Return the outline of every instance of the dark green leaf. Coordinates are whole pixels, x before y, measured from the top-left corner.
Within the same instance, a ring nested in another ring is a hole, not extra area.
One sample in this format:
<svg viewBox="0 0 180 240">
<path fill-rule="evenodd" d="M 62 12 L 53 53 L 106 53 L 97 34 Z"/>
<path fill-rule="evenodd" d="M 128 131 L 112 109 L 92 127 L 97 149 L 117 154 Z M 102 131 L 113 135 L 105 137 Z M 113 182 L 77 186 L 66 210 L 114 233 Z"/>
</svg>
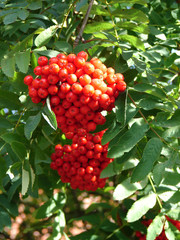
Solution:
<svg viewBox="0 0 180 240">
<path fill-rule="evenodd" d="M 70 53 L 72 52 L 72 47 L 68 42 L 62 41 L 57 41 L 56 43 L 55 41 L 55 46 L 58 50 L 63 52 Z"/>
<path fill-rule="evenodd" d="M 38 47 L 40 47 L 48 43 L 50 39 L 54 36 L 56 32 L 58 27 L 56 26 L 52 26 L 46 29 L 37 36 L 35 40 L 35 45 Z"/>
<path fill-rule="evenodd" d="M 26 157 L 27 153 L 27 151 L 25 145 L 19 142 L 12 142 L 11 145 L 12 150 L 14 151 L 21 161 L 24 161 Z"/>
<path fill-rule="evenodd" d="M 123 155 L 125 152 L 129 152 L 144 136 L 146 131 L 149 129 L 149 126 L 145 123 L 143 119 L 139 119 L 132 125 L 130 129 L 121 136 L 117 144 L 113 146 L 110 150 L 108 154 L 108 157 L 113 158 L 117 158 L 123 156 Z"/>
<path fill-rule="evenodd" d="M 157 99 L 150 97 L 145 98 L 141 99 L 139 103 L 139 107 L 143 108 L 145 110 L 150 110 L 155 108 L 158 109 L 167 111 L 172 112 L 173 107 L 172 103 L 168 102 L 167 103 L 163 102 L 161 102 Z"/>
<path fill-rule="evenodd" d="M 0 156 L 0 167 L 1 165 L 0 170 L 0 190 L 3 191 L 4 191 L 3 183 L 3 179 L 6 175 L 7 169 L 8 171 L 7 167 L 6 162 L 4 158 Z"/>
<path fill-rule="evenodd" d="M 52 199 L 49 200 L 45 203 L 39 208 L 37 209 L 36 214 L 36 218 L 38 219 L 45 218 L 50 216 L 58 210 L 60 210 L 64 205 L 66 201 L 66 198 L 64 194 L 62 193 L 58 193 L 54 195 Z"/>
<path fill-rule="evenodd" d="M 127 97 L 128 91 L 123 92 L 125 93 L 119 94 L 119 95 L 115 102 L 116 116 L 117 121 L 123 125 L 121 126 L 124 126 L 126 121 L 126 117 L 127 103 Z"/>
<path fill-rule="evenodd" d="M 18 15 L 18 13 L 17 12 L 13 12 L 15 13 L 8 14 L 4 17 L 3 22 L 5 25 L 6 25 L 16 22 Z"/>
<path fill-rule="evenodd" d="M 21 72 L 26 73 L 27 73 L 29 67 L 30 59 L 30 49 L 29 49 L 24 52 L 17 52 L 15 56 L 15 60 L 18 67 Z"/>
<path fill-rule="evenodd" d="M 5 211 L 1 206 L 0 209 L 0 214 L 1 212 L 0 217 L 0 231 L 3 232 L 5 226 L 6 227 L 11 228 L 11 218 L 7 211 Z"/>
<path fill-rule="evenodd" d="M 101 210 L 106 209 L 111 209 L 111 206 L 107 203 L 102 202 L 100 203 L 93 203 L 87 208 L 85 212 L 87 213 L 85 214 L 87 214 L 97 209 L 100 210 L 98 209 L 103 209 Z"/>
<path fill-rule="evenodd" d="M 149 32 L 149 26 L 144 24 L 137 25 L 137 24 L 131 22 L 125 21 L 127 22 L 121 22 L 117 23 L 117 26 L 120 28 L 127 29 L 125 30 L 129 29 L 136 32 L 146 34 L 150 33 Z"/>
<path fill-rule="evenodd" d="M 153 172 L 153 179 L 156 185 L 158 186 L 162 180 L 163 176 L 165 171 L 166 163 L 159 163 L 154 167 Z"/>
<path fill-rule="evenodd" d="M 163 133 L 163 138 L 167 139 L 170 138 L 174 137 L 175 138 L 180 138 L 180 124 L 179 126 L 175 126 L 168 129 Z"/>
<path fill-rule="evenodd" d="M 148 210 L 154 207 L 156 203 L 156 195 L 155 193 L 151 193 L 151 194 L 145 196 L 134 202 L 130 209 L 129 210 L 127 214 L 127 221 L 130 222 L 134 222 L 141 218 L 144 215 L 148 212 Z"/>
<path fill-rule="evenodd" d="M 131 183 L 131 179 L 129 178 L 128 178 L 121 183 L 117 185 L 114 191 L 113 196 L 114 200 L 118 200 L 119 201 L 123 200 L 128 197 L 130 196 L 138 190 L 142 189 L 146 186 L 147 182 L 146 180 L 145 180 L 141 182 L 133 183 Z"/>
<path fill-rule="evenodd" d="M 146 5 L 147 4 L 147 0 L 128 0 L 128 4 L 137 4 Z M 125 0 L 110 0 L 110 4 L 117 3 L 127 3 L 127 1 Z"/>
<path fill-rule="evenodd" d="M 37 127 L 41 119 L 41 116 L 39 112 L 38 114 L 34 116 L 30 116 L 27 121 L 25 125 L 24 130 L 25 135 L 28 140 L 31 138 L 34 131 Z"/>
<path fill-rule="evenodd" d="M 54 220 L 53 226 L 53 230 L 52 235 L 47 239 L 50 240 L 59 240 L 61 237 L 63 233 L 63 230 L 66 224 L 66 222 L 64 213 L 60 210 L 59 210 L 57 215 Z"/>
<path fill-rule="evenodd" d="M 1 64 L 2 70 L 6 76 L 11 77 L 11 79 L 14 75 L 15 69 L 15 59 L 13 55 L 12 57 L 4 58 L 1 60 Z"/>
<path fill-rule="evenodd" d="M 30 2 L 32 3 L 28 4 L 28 8 L 31 10 L 36 10 L 42 8 L 42 2 L 38 1 L 39 2 Z"/>
<path fill-rule="evenodd" d="M 4 208 L 10 215 L 10 216 L 14 216 L 12 217 L 18 216 L 18 208 L 16 204 L 8 201 L 7 197 L 3 194 L 0 194 L 0 206 Z"/>
<path fill-rule="evenodd" d="M 19 9 L 18 13 L 18 17 L 22 20 L 24 20 L 29 16 L 29 12 L 25 9 Z"/>
<path fill-rule="evenodd" d="M 166 93 L 165 95 L 164 91 L 157 87 L 153 86 L 149 84 L 144 83 L 142 84 L 138 84 L 134 86 L 134 90 L 141 92 L 144 92 L 159 98 L 161 99 L 165 99 L 166 97 Z"/>
<path fill-rule="evenodd" d="M 104 145 L 113 139 L 120 131 L 122 127 L 121 128 L 121 124 L 120 124 L 115 121 L 114 121 L 111 126 L 107 129 L 102 138 L 102 142 L 101 140 L 102 145 Z"/>
<path fill-rule="evenodd" d="M 145 178 L 151 171 L 155 162 L 157 161 L 160 156 L 160 155 L 163 145 L 160 139 L 158 138 L 153 138 L 149 140 L 144 149 L 142 158 L 141 159 L 139 163 L 134 170 L 132 176 L 132 182 L 136 182 L 141 180 Z"/>
</svg>

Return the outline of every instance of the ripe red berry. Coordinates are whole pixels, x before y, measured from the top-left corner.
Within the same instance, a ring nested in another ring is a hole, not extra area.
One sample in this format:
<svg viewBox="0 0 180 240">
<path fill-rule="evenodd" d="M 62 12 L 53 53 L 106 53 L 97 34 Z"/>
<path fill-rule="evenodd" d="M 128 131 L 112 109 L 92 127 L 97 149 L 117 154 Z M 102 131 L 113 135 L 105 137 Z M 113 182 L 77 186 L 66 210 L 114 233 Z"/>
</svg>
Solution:
<svg viewBox="0 0 180 240">
<path fill-rule="evenodd" d="M 48 87 L 48 91 L 50 95 L 56 95 L 58 92 L 58 87 L 55 85 L 51 85 Z"/>
<path fill-rule="evenodd" d="M 126 89 L 126 83 L 123 81 L 119 81 L 117 84 L 117 88 L 120 92 L 124 92 Z"/>
<path fill-rule="evenodd" d="M 49 65 L 49 72 L 52 74 L 58 74 L 58 73 L 60 69 L 58 65 L 59 64 L 53 63 Z"/>
<path fill-rule="evenodd" d="M 78 56 L 74 59 L 74 63 L 77 68 L 80 68 L 84 66 L 85 65 L 85 61 L 87 61 L 82 57 L 78 57 Z"/>
<path fill-rule="evenodd" d="M 24 79 L 24 84 L 29 85 L 32 83 L 33 79 L 34 78 L 30 75 L 27 75 Z"/>
<path fill-rule="evenodd" d="M 34 68 L 34 74 L 37 75 L 41 75 L 42 73 L 42 67 L 40 66 L 38 66 Z"/>
<path fill-rule="evenodd" d="M 82 51 L 78 53 L 77 56 L 77 57 L 81 57 L 85 59 L 86 62 L 88 58 L 88 54 L 86 52 Z"/>
<path fill-rule="evenodd" d="M 39 87 L 38 92 L 39 97 L 44 98 L 46 98 L 49 94 L 48 90 L 44 88 L 40 88 Z"/>
<path fill-rule="evenodd" d="M 40 56 L 38 59 L 38 63 L 40 67 L 41 66 L 47 65 L 48 61 L 48 58 L 44 56 Z"/>
</svg>

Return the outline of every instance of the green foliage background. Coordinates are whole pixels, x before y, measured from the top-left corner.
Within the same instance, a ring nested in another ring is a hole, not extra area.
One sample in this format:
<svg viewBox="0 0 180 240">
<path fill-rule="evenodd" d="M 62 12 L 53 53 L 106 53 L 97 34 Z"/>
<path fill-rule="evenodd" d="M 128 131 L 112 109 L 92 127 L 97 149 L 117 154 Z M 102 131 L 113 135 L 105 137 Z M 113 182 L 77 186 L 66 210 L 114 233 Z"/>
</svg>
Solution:
<svg viewBox="0 0 180 240">
<path fill-rule="evenodd" d="M 0 220 L 0 232 L 4 232 L 4 226 L 11 226 L 11 219 L 18 215 L 18 205 L 30 196 L 34 199 L 38 198 L 38 189 L 44 189 L 46 202 L 32 214 L 37 222 L 23 233 L 23 239 L 27 239 L 27 232 L 34 232 L 42 219 L 47 218 L 47 226 L 53 225 L 52 235 L 48 239 L 59 239 L 64 235 L 66 239 L 79 240 L 83 239 L 96 240 L 135 239 L 135 231 L 146 232 L 141 222 L 143 215 L 154 220 L 147 231 L 147 239 L 154 240 L 161 231 L 164 224 L 167 238 L 171 240 L 180 239 L 178 230 L 165 220 L 165 214 L 174 219 L 180 219 L 180 183 L 179 179 L 180 154 L 179 142 L 180 134 L 180 104 L 179 100 L 180 70 L 180 13 L 178 1 L 160 0 L 100 0 L 94 1 L 82 38 L 76 47 L 73 46 L 81 26 L 89 4 L 88 0 L 72 1 L 55 0 L 51 1 L 15 0 L 1 0 L 0 7 L 0 57 L 1 61 L 0 76 Z M 60 142 L 64 144 L 68 142 L 58 128 L 53 114 L 47 106 L 33 104 L 28 96 L 28 90 L 22 81 L 26 74 L 33 74 L 33 69 L 37 64 L 37 60 L 40 55 L 51 57 L 55 56 L 60 52 L 66 53 L 77 52 L 87 49 L 92 57 L 97 56 L 109 67 L 114 67 L 116 71 L 124 74 L 128 88 L 126 92 L 118 97 L 114 111 L 108 116 L 104 129 L 109 128 L 103 137 L 103 144 L 110 142 L 108 156 L 116 159 L 102 173 L 102 177 L 109 177 L 114 184 L 110 187 L 108 183 L 104 190 L 99 190 L 93 194 L 102 196 L 102 203 L 94 203 L 84 212 L 81 208 L 81 202 L 76 202 L 79 211 L 74 212 L 74 195 L 79 196 L 81 192 L 72 190 L 60 181 L 57 174 L 49 168 L 50 156 L 54 149 L 54 145 Z M 92 223 L 92 228 L 77 236 L 69 235 L 68 229 L 72 222 L 79 219 Z M 53 189 L 61 189 L 59 193 L 53 195 Z M 70 207 L 70 213 L 65 212 L 65 206 Z M 121 225 L 118 220 L 121 219 Z"/>
</svg>

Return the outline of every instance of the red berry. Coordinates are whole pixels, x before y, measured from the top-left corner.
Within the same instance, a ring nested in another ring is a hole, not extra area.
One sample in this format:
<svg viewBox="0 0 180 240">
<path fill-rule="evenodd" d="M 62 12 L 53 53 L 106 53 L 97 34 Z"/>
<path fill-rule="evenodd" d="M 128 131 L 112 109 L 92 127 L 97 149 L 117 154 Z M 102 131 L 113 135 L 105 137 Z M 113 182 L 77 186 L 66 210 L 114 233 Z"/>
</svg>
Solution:
<svg viewBox="0 0 180 240">
<path fill-rule="evenodd" d="M 84 66 L 85 64 L 85 59 L 82 57 L 78 57 L 78 56 L 74 59 L 74 63 L 77 68 L 80 68 Z"/>
<path fill-rule="evenodd" d="M 56 95 L 58 92 L 58 87 L 55 85 L 51 85 L 48 87 L 48 91 L 50 95 Z"/>
<path fill-rule="evenodd" d="M 44 56 L 40 56 L 38 59 L 38 64 L 41 66 L 47 65 L 48 61 L 48 58 Z"/>
<path fill-rule="evenodd" d="M 88 58 L 88 54 L 86 52 L 82 51 L 78 53 L 77 56 L 77 57 L 81 57 L 85 59 L 86 62 Z"/>
<path fill-rule="evenodd" d="M 41 75 L 42 73 L 42 67 L 40 66 L 38 66 L 34 68 L 34 74 L 37 75 Z"/>
<path fill-rule="evenodd" d="M 34 78 L 30 75 L 27 75 L 24 79 L 24 84 L 29 85 L 32 83 L 33 79 Z"/>
<path fill-rule="evenodd" d="M 119 81 L 117 84 L 117 88 L 120 92 L 124 92 L 126 89 L 126 83 L 123 81 Z"/>
<path fill-rule="evenodd" d="M 44 98 L 46 98 L 48 96 L 49 92 L 48 93 L 47 89 L 43 88 L 39 88 L 38 91 L 38 93 L 39 97 Z"/>
</svg>

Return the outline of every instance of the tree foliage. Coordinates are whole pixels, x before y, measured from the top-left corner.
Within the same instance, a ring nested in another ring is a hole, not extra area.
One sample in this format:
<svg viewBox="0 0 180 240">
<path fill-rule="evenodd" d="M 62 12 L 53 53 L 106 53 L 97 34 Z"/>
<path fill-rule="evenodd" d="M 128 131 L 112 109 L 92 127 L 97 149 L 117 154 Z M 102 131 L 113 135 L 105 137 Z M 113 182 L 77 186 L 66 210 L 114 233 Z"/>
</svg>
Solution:
<svg viewBox="0 0 180 240">
<path fill-rule="evenodd" d="M 19 0 L 10 1 L 2 0 L 0 6 L 0 123 L 0 231 L 4 233 L 4 227 L 12 225 L 10 220 L 18 216 L 18 205 L 28 199 L 39 199 L 38 189 L 43 189 L 45 197 L 44 204 L 35 211 L 34 216 L 37 222 L 22 234 L 25 240 L 28 232 L 36 231 L 39 219 L 47 218 L 48 226 L 53 226 L 52 235 L 47 239 L 59 239 L 64 235 L 65 239 L 79 240 L 84 239 L 92 240 L 111 239 L 135 239 L 135 232 L 140 231 L 147 235 L 147 240 L 154 240 L 161 232 L 164 226 L 167 239 L 180 239 L 179 232 L 166 220 L 165 215 L 177 221 L 180 215 L 179 207 L 180 193 L 179 169 L 180 161 L 179 149 L 180 127 L 180 104 L 179 100 L 180 72 L 180 21 L 179 1 L 157 0 L 131 0 L 127 1 L 119 0 L 100 0 L 94 1 L 87 23 L 84 29 L 82 37 L 76 46 L 74 42 L 79 33 L 89 5 L 87 0 L 63 1 L 55 0 L 51 1 Z M 107 116 L 106 124 L 96 130 L 108 129 L 103 137 L 103 144 L 109 143 L 108 156 L 115 159 L 101 174 L 102 177 L 109 177 L 109 181 L 105 188 L 91 193 L 102 197 L 102 203 L 94 203 L 85 211 L 82 207 L 82 203 L 77 199 L 83 192 L 76 190 L 72 190 L 67 184 L 63 184 L 56 173 L 50 169 L 50 156 L 54 149 L 54 145 L 60 142 L 65 145 L 68 141 L 57 126 L 55 117 L 48 105 L 34 104 L 28 95 L 28 87 L 22 82 L 27 73 L 32 75 L 39 56 L 54 57 L 60 52 L 68 54 L 73 52 L 77 53 L 85 49 L 91 57 L 97 56 L 107 67 L 112 67 L 118 72 L 123 73 L 128 87 L 126 92 L 118 97 L 115 108 L 111 114 Z M 91 228 L 76 236 L 71 236 L 69 228 L 75 220 L 81 220 L 91 224 Z M 145 219 L 154 219 L 147 230 L 141 221 Z M 61 190 L 54 195 L 54 189 Z"/>
</svg>

